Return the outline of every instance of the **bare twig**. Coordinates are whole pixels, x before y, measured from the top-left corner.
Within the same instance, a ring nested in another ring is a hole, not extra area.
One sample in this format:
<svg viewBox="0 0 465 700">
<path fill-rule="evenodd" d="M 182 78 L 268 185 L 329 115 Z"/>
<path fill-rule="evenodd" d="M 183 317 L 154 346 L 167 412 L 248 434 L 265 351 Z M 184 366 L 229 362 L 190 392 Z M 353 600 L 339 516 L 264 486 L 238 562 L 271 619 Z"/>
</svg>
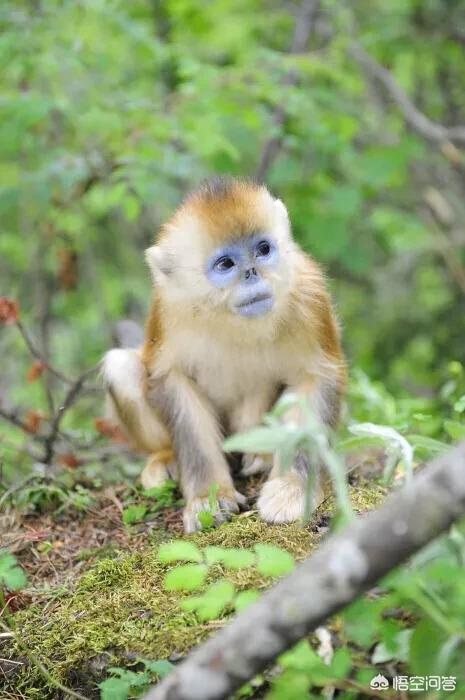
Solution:
<svg viewBox="0 0 465 700">
<path fill-rule="evenodd" d="M 434 226 L 438 245 L 437 244 L 437 249 L 444 261 L 453 279 L 463 295 L 465 296 L 465 269 L 457 255 L 457 252 L 446 235 L 443 229 L 439 228 L 438 226 Z"/>
<path fill-rule="evenodd" d="M 28 433 L 30 432 L 26 424 L 19 416 L 19 409 L 14 409 L 8 410 L 0 406 L 0 417 L 1 417 L 13 425 L 25 432 Z"/>
<path fill-rule="evenodd" d="M 47 436 L 42 433 L 36 432 L 31 432 L 27 424 L 21 419 L 20 415 L 24 411 L 17 407 L 8 410 L 4 407 L 0 406 L 0 417 L 7 421 L 27 434 L 33 440 L 37 442 L 45 442 Z M 102 439 L 101 434 L 91 440 L 86 442 L 80 442 L 75 436 L 68 432 L 63 430 L 58 430 L 58 437 L 71 445 L 74 449 L 79 450 L 86 451 L 94 449 Z"/>
<path fill-rule="evenodd" d="M 449 235 L 453 232 L 454 214 L 448 202 L 442 193 L 437 189 L 430 187 L 424 191 L 424 199 L 430 211 L 433 218 L 432 227 L 436 235 L 437 245 L 437 249 L 444 261 L 453 279 L 464 296 L 465 296 L 465 268 L 461 263 L 460 255 L 457 254 L 456 246 L 452 242 Z M 464 238 L 459 233 L 458 240 Z"/>
<path fill-rule="evenodd" d="M 51 366 L 45 359 L 40 351 L 36 346 L 22 322 L 18 319 L 15 323 L 31 355 L 43 364 L 44 368 L 61 381 L 67 384 L 72 384 L 73 380 L 69 378 L 60 371 Z"/>
<path fill-rule="evenodd" d="M 147 694 L 145 700 L 219 700 L 230 697 L 234 691 L 270 664 L 276 657 L 376 583 L 384 575 L 445 530 L 465 513 L 465 441 L 454 449 L 435 460 L 402 489 L 391 494 L 378 509 L 358 519 L 343 531 L 330 537 L 290 575 L 279 583 L 217 634 L 199 647 L 169 675 Z"/>
<path fill-rule="evenodd" d="M 296 20 L 293 37 L 289 53 L 294 54 L 302 53 L 306 48 L 307 43 L 313 28 L 315 18 L 319 4 L 319 0 L 304 0 L 299 14 Z M 280 105 L 276 110 L 273 117 L 274 128 L 279 132 L 276 136 L 272 137 L 266 142 L 262 152 L 260 162 L 256 171 L 256 176 L 259 181 L 264 180 L 275 160 L 281 148 L 283 139 L 282 131 L 286 117 L 286 108 Z M 287 87 L 291 87 L 296 84 L 299 75 L 294 71 L 290 71 L 284 78 L 283 85 Z"/>
<path fill-rule="evenodd" d="M 61 405 L 58 408 L 51 422 L 50 430 L 48 435 L 45 439 L 43 463 L 48 464 L 52 462 L 55 450 L 54 451 L 55 444 L 59 435 L 59 431 L 61 423 L 68 409 L 72 406 L 80 392 L 84 383 L 89 376 L 98 370 L 99 366 L 94 366 L 81 374 L 72 384 L 68 390 Z"/>
<path fill-rule="evenodd" d="M 381 83 L 389 96 L 398 107 L 410 128 L 427 140 L 434 142 L 442 142 L 451 141 L 465 146 L 465 126 L 454 126 L 448 127 L 432 120 L 418 109 L 394 78 L 390 71 L 382 66 L 367 53 L 360 44 L 353 42 L 349 48 L 349 53 L 368 75 Z"/>
</svg>

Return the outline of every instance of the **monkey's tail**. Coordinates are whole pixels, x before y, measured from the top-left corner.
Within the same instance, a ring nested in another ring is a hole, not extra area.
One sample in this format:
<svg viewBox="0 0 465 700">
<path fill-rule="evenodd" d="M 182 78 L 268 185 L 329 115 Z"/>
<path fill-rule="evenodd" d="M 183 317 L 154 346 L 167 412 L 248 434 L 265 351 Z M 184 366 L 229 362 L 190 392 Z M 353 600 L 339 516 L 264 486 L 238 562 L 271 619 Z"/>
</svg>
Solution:
<svg viewBox="0 0 465 700">
<path fill-rule="evenodd" d="M 168 432 L 156 413 L 148 403 L 144 392 L 146 371 L 141 359 L 140 349 L 127 348 L 117 348 L 109 351 L 104 357 L 102 364 L 102 374 L 107 390 L 107 412 L 112 421 L 119 425 L 135 447 L 149 453 L 170 447 L 170 440 Z"/>
</svg>

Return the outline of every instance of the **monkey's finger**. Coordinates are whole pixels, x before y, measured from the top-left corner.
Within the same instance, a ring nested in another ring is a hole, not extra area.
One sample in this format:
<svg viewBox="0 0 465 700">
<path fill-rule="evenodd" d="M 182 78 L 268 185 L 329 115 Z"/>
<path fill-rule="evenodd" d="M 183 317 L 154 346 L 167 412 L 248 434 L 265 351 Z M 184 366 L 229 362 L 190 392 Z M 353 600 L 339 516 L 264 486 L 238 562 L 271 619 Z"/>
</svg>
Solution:
<svg viewBox="0 0 465 700">
<path fill-rule="evenodd" d="M 220 497 L 218 501 L 220 510 L 229 513 L 239 513 L 239 506 L 236 500 L 226 497 Z"/>
<path fill-rule="evenodd" d="M 247 508 L 248 506 L 248 498 L 239 492 L 235 490 L 235 497 L 240 509 L 242 510 Z"/>
<path fill-rule="evenodd" d="M 190 534 L 202 529 L 202 525 L 198 515 L 203 511 L 210 511 L 209 499 L 201 498 L 194 500 L 187 504 L 183 512 L 183 518 L 185 533 Z M 237 500 L 232 498 L 223 496 L 218 498 L 218 508 L 213 514 L 215 525 L 218 526 L 230 520 L 232 513 L 239 513 L 239 506 Z M 242 503 L 244 497 L 236 492 L 235 497 L 239 496 Z"/>
</svg>

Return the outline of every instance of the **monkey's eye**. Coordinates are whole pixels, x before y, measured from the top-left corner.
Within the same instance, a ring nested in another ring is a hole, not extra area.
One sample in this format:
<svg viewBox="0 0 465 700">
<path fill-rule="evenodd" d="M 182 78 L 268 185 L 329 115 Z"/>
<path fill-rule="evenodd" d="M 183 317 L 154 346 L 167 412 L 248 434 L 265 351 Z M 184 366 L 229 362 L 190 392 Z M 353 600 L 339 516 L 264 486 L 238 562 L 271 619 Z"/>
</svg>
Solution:
<svg viewBox="0 0 465 700">
<path fill-rule="evenodd" d="M 266 257 L 270 255 L 271 249 L 270 243 L 266 241 L 262 241 L 257 245 L 256 250 L 256 256 L 259 257 Z"/>
<path fill-rule="evenodd" d="M 223 256 L 217 260 L 214 265 L 214 269 L 220 272 L 226 272 L 233 268 L 235 264 L 234 260 L 229 256 Z"/>
</svg>

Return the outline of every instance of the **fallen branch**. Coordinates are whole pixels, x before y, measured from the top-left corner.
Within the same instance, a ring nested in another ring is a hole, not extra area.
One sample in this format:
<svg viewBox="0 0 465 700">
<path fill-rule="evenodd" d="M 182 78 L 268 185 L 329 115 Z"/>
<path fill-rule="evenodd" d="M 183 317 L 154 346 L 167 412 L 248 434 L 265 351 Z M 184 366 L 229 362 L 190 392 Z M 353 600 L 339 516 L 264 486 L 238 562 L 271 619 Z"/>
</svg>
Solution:
<svg viewBox="0 0 465 700">
<path fill-rule="evenodd" d="M 390 71 L 377 62 L 357 43 L 352 43 L 349 49 L 349 53 L 368 75 L 381 83 L 390 97 L 399 108 L 406 122 L 414 131 L 427 140 L 435 142 L 454 142 L 465 146 L 465 126 L 455 126 L 447 127 L 430 119 L 417 108 L 394 78 Z"/>
<path fill-rule="evenodd" d="M 459 446 L 435 460 L 402 489 L 391 494 L 380 508 L 358 519 L 344 531 L 328 538 L 317 551 L 300 565 L 295 572 L 280 582 L 257 602 L 236 618 L 220 632 L 198 648 L 167 677 L 145 696 L 145 700 L 218 700 L 230 697 L 233 692 L 266 667 L 283 652 L 376 583 L 379 579 L 450 526 L 456 520 L 465 514 L 465 441 Z"/>
</svg>

